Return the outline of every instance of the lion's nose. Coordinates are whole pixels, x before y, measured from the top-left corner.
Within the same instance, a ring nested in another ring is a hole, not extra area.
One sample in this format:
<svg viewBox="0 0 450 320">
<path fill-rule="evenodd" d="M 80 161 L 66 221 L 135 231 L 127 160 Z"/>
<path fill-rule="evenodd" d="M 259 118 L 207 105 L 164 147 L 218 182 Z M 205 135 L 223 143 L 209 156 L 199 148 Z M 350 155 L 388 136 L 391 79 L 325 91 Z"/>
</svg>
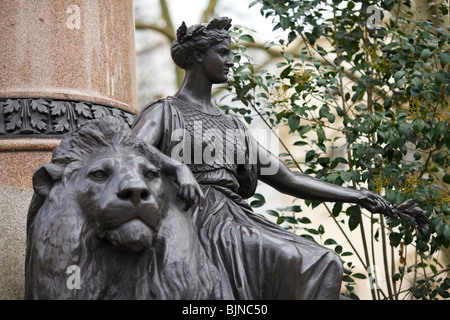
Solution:
<svg viewBox="0 0 450 320">
<path fill-rule="evenodd" d="M 130 181 L 126 183 L 121 185 L 117 194 L 118 198 L 122 200 L 129 201 L 136 205 L 143 201 L 147 200 L 149 197 L 150 193 L 147 187 L 142 183 Z"/>
</svg>

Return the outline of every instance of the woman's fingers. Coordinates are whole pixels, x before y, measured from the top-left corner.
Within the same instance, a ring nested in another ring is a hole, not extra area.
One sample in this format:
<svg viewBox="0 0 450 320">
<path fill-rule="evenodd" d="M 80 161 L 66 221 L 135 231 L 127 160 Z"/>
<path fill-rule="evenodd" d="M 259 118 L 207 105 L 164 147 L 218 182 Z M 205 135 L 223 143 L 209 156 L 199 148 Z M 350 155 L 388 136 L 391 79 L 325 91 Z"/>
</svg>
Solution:
<svg viewBox="0 0 450 320">
<path fill-rule="evenodd" d="M 196 184 L 195 189 L 196 189 L 196 193 L 198 197 L 199 201 L 199 206 L 202 207 L 205 200 L 205 196 L 202 190 L 198 184 Z"/>
<path fill-rule="evenodd" d="M 193 204 L 197 202 L 201 207 L 203 203 L 205 198 L 203 192 L 200 187 L 197 183 L 194 184 L 186 184 L 180 185 L 178 194 L 180 198 L 186 202 L 186 209 L 190 208 Z"/>
<path fill-rule="evenodd" d="M 373 213 L 390 214 L 391 211 L 389 202 L 382 197 L 374 193 L 367 190 L 362 191 L 366 194 L 366 196 L 363 202 L 363 206 L 368 210 Z"/>
</svg>

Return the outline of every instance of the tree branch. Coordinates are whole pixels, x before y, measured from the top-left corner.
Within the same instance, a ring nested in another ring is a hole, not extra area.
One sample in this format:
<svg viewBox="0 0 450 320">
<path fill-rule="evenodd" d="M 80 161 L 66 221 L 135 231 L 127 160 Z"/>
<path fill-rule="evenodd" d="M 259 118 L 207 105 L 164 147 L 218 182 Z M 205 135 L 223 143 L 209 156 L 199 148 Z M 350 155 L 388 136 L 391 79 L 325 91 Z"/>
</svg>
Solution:
<svg viewBox="0 0 450 320">
<path fill-rule="evenodd" d="M 136 21 L 135 24 L 135 28 L 139 30 L 143 30 L 147 29 L 152 30 L 158 32 L 162 34 L 171 42 L 175 40 L 175 35 L 173 31 L 166 27 L 161 27 L 155 24 L 140 22 L 142 21 Z"/>
<path fill-rule="evenodd" d="M 167 5 L 166 0 L 160 0 L 160 4 L 162 16 L 164 20 L 166 23 L 166 28 L 172 32 L 173 36 L 174 39 L 175 37 L 175 33 L 171 17 L 170 12 Z"/>
<path fill-rule="evenodd" d="M 218 0 L 210 0 L 207 7 L 203 13 L 202 18 L 202 22 L 205 23 L 210 21 L 213 16 L 215 12 L 215 8 L 217 4 Z"/>
</svg>

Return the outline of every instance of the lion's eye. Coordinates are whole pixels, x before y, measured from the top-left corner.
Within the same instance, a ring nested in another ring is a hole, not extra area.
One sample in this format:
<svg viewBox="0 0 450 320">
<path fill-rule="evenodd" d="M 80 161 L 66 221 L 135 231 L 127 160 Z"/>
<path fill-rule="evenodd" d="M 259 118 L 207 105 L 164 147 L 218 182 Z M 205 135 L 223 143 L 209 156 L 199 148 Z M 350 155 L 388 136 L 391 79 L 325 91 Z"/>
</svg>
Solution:
<svg viewBox="0 0 450 320">
<path fill-rule="evenodd" d="M 148 170 L 144 173 L 144 177 L 149 180 L 155 179 L 158 175 L 158 173 L 154 171 L 150 170 Z"/>
<path fill-rule="evenodd" d="M 90 177 L 95 180 L 102 181 L 106 180 L 108 177 L 108 173 L 106 171 L 102 170 L 96 170 L 90 173 L 89 172 L 89 177 Z"/>
</svg>

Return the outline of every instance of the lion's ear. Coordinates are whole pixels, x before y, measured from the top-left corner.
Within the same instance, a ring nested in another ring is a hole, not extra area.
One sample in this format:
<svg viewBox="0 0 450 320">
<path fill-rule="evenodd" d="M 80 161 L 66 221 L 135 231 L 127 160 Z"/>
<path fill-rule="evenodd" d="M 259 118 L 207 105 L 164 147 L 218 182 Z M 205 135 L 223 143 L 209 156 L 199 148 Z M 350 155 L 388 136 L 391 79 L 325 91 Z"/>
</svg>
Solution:
<svg viewBox="0 0 450 320">
<path fill-rule="evenodd" d="M 54 164 L 50 163 L 40 166 L 35 172 L 33 176 L 33 188 L 36 194 L 41 195 L 39 196 L 47 197 L 53 187 L 55 181 L 61 180 L 62 173 L 62 169 L 58 166 Z"/>
</svg>

